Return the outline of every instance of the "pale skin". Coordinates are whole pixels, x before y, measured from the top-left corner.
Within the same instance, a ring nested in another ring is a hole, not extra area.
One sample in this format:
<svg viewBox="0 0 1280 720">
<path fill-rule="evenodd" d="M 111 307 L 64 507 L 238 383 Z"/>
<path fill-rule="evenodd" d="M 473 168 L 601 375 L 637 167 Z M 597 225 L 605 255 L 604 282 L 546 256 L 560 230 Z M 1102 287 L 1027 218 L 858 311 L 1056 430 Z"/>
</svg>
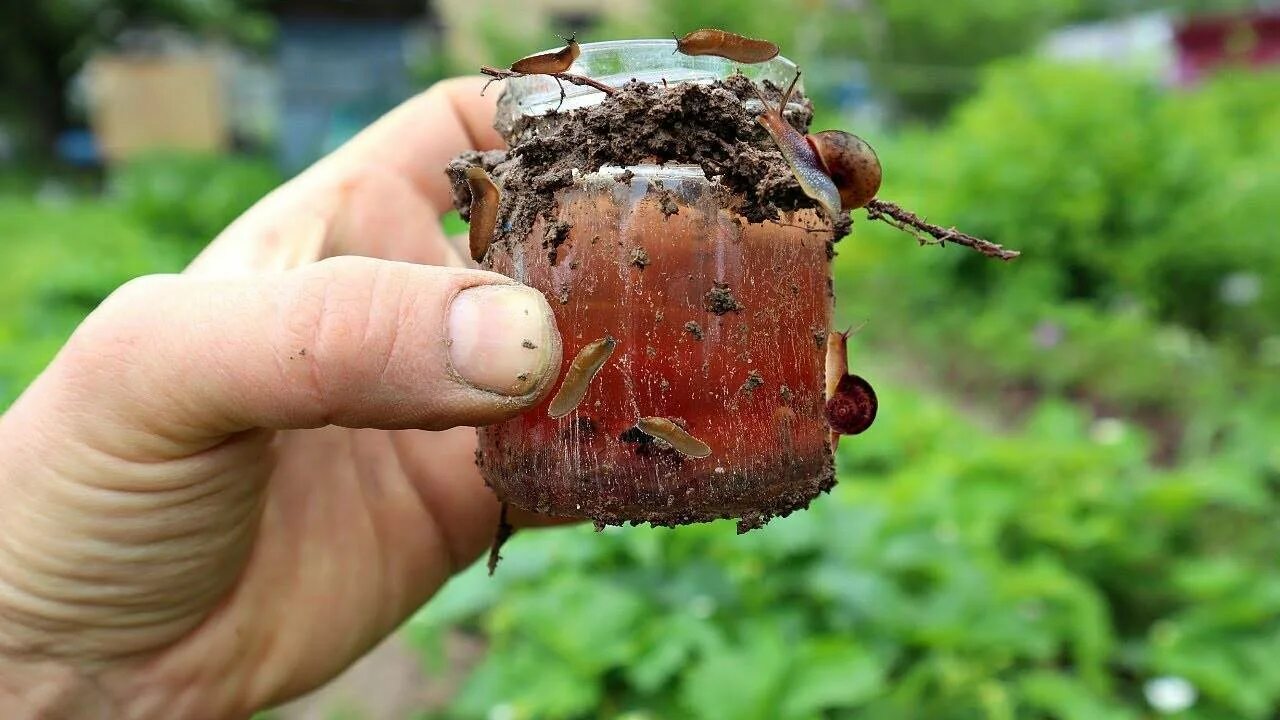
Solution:
<svg viewBox="0 0 1280 720">
<path fill-rule="evenodd" d="M 0 420 L 0 718 L 240 718 L 319 687 L 368 651 L 482 552 L 493 536 L 499 506 L 473 466 L 474 426 L 500 421 L 529 407 L 550 390 L 560 361 L 559 341 L 543 298 L 503 277 L 468 268 L 438 223 L 451 204 L 443 166 L 461 150 L 502 147 L 492 125 L 493 93 L 480 97 L 481 79 L 444 81 L 387 116 L 333 155 L 265 199 L 218 237 L 182 275 L 139 279 L 118 291 L 84 322 L 52 364 Z M 540 349 L 515 353 L 532 334 Z"/>
</svg>

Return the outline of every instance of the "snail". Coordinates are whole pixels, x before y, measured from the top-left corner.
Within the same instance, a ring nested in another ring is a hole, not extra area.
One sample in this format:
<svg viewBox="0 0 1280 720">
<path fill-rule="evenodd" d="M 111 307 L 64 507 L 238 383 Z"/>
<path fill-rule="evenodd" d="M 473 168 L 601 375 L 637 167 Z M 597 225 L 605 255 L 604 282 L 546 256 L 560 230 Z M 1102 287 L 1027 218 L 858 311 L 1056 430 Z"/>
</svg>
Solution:
<svg viewBox="0 0 1280 720">
<path fill-rule="evenodd" d="M 858 136 L 839 130 L 830 130 L 804 136 L 784 119 L 783 112 L 800 77 L 798 71 L 776 108 L 771 106 L 752 85 L 766 110 L 757 119 L 775 142 L 806 195 L 818 202 L 833 220 L 840 213 L 864 206 L 874 198 L 881 184 L 882 169 L 875 151 Z"/>
<path fill-rule="evenodd" d="M 676 51 L 687 56 L 710 55 L 722 57 L 737 62 L 747 64 L 762 63 L 779 55 L 779 47 L 771 42 L 746 37 L 722 30 L 710 29 L 701 29 L 676 38 L 677 46 Z"/>
<path fill-rule="evenodd" d="M 579 56 L 581 51 L 575 34 L 565 39 L 566 46 L 558 51 L 547 52 L 527 57 L 517 61 L 510 66 L 510 71 L 527 74 L 553 74 L 567 72 Z"/>
<path fill-rule="evenodd" d="M 878 408 L 878 401 L 874 390 L 868 381 L 861 377 L 848 372 L 847 343 L 851 331 L 828 333 L 825 371 L 826 383 L 826 396 L 825 415 L 831 430 L 831 447 L 835 449 L 840 435 L 857 435 L 867 430 L 875 420 Z"/>
</svg>

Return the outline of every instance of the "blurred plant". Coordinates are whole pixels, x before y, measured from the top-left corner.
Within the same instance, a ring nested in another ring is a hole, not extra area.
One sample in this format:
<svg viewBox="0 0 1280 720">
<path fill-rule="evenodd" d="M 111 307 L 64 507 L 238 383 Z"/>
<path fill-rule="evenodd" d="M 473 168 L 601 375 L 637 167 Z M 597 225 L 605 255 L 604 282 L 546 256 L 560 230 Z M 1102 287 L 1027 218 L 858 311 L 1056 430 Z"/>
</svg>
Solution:
<svg viewBox="0 0 1280 720">
<path fill-rule="evenodd" d="M 266 161 L 168 153 L 149 156 L 122 166 L 112 178 L 113 196 L 106 200 L 72 198 L 41 201 L 0 195 L 0 236 L 3 240 L 5 283 L 0 284 L 0 410 L 4 409 L 47 363 L 72 330 L 99 302 L 123 283 L 141 274 L 176 272 L 228 224 L 281 181 L 278 172 Z"/>
<path fill-rule="evenodd" d="M 5 408 L 42 369 L 84 316 L 120 285 L 138 275 L 179 270 L 185 258 L 175 244 L 158 239 L 145 226 L 118 209 L 97 202 L 72 200 L 55 204 L 42 204 L 27 200 L 0 198 L 0 238 L 4 238 L 5 282 L 0 284 L 0 408 Z"/>
<path fill-rule="evenodd" d="M 1277 504 L 1251 463 L 1159 472 L 1146 466 L 1144 434 L 1127 424 L 1100 434 L 1083 413 L 1063 403 L 1046 403 L 1018 433 L 956 432 L 976 419 L 889 383 L 882 405 L 892 411 L 869 433 L 841 446 L 841 486 L 810 509 L 739 538 L 728 524 L 671 529 L 611 529 L 594 536 L 589 528 L 518 534 L 494 580 L 477 568 L 456 580 L 408 625 L 409 636 L 434 657 L 441 633 L 460 627 L 487 634 L 491 648 L 446 717 L 573 718 L 642 713 L 648 717 L 739 718 L 1149 718 L 1142 692 L 1146 680 L 1168 674 L 1187 680 L 1200 696 L 1187 718 L 1266 718 L 1280 701 L 1280 674 L 1270 669 L 1280 635 L 1280 583 L 1270 571 Z"/>
<path fill-rule="evenodd" d="M 163 151 L 126 162 L 112 173 L 110 185 L 111 193 L 133 217 L 147 225 L 154 233 L 176 239 L 191 253 L 198 251 L 218 234 L 238 216 L 281 183 L 283 179 L 273 164 L 265 160 Z"/>
<path fill-rule="evenodd" d="M 838 273 L 851 316 L 872 318 L 866 338 L 906 346 L 923 358 L 931 347 L 948 347 L 952 351 L 932 364 L 948 381 L 986 395 L 996 391 L 1055 392 L 1085 400 L 1097 408 L 1177 424 L 1181 421 L 1218 422 L 1241 396 L 1259 396 L 1273 370 L 1263 366 L 1263 350 L 1280 330 L 1280 242 L 1272 199 L 1280 192 L 1280 147 L 1273 129 L 1280 125 L 1280 75 L 1224 76 L 1197 92 L 1169 92 L 1112 70 L 1016 62 L 993 69 L 982 89 L 939 134 L 907 133 L 894 140 L 872 139 L 893 171 L 882 193 L 988 238 L 1025 251 L 1015 266 L 993 266 L 956 252 L 899 253 L 900 239 L 868 223 L 840 248 Z"/>
</svg>

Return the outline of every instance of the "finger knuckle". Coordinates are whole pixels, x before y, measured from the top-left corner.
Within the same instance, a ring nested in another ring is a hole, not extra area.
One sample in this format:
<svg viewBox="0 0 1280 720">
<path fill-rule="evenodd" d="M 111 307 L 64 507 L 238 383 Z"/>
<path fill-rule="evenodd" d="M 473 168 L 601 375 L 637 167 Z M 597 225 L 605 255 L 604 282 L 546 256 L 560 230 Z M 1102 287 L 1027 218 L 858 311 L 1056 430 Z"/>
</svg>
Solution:
<svg viewBox="0 0 1280 720">
<path fill-rule="evenodd" d="M 401 319 L 407 284 L 406 269 L 393 264 L 354 257 L 337 257 L 316 263 L 304 273 L 286 305 L 286 322 L 291 340 L 281 344 L 278 351 L 294 358 L 305 358 L 309 372 L 306 379 L 315 398 L 332 414 L 343 414 L 375 390 L 392 359 L 402 328 Z"/>
</svg>

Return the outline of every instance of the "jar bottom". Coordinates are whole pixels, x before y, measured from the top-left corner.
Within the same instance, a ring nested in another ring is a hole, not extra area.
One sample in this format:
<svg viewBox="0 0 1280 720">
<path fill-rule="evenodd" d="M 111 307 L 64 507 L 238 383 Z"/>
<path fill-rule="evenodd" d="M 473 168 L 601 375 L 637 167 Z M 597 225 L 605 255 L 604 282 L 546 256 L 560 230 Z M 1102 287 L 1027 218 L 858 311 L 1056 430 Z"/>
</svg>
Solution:
<svg viewBox="0 0 1280 720">
<path fill-rule="evenodd" d="M 684 458 L 671 450 L 644 450 L 638 445 L 635 452 L 644 472 L 622 472 L 614 463 L 586 469 L 557 481 L 548 481 L 562 473 L 561 453 L 552 448 L 515 453 L 477 453 L 479 468 L 499 500 L 550 516 L 589 518 L 599 525 L 650 524 L 657 526 L 674 526 L 725 519 L 737 519 L 739 533 L 760 527 L 772 519 L 808 507 L 810 502 L 836 485 L 831 452 L 812 452 L 803 457 L 790 455 L 754 462 L 748 467 L 730 471 L 722 466 L 690 472 L 683 470 Z"/>
</svg>

